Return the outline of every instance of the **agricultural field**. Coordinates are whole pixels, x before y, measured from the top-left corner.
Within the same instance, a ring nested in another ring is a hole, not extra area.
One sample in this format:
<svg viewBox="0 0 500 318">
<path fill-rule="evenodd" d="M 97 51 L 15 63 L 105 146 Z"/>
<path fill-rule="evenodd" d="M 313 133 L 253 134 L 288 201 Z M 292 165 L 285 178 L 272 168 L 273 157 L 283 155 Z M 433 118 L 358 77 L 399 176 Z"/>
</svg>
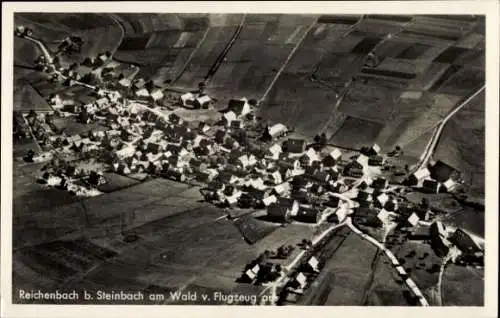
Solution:
<svg viewBox="0 0 500 318">
<path fill-rule="evenodd" d="M 477 160 L 478 157 L 484 157 L 485 153 L 485 129 L 484 122 L 485 110 L 484 106 L 485 100 L 484 93 L 481 93 L 472 101 L 457 113 L 454 117 L 450 119 L 445 127 L 440 140 L 436 148 L 435 158 L 446 162 L 460 171 L 465 181 L 470 187 L 470 192 L 481 196 L 484 192 L 484 160 Z"/>
</svg>

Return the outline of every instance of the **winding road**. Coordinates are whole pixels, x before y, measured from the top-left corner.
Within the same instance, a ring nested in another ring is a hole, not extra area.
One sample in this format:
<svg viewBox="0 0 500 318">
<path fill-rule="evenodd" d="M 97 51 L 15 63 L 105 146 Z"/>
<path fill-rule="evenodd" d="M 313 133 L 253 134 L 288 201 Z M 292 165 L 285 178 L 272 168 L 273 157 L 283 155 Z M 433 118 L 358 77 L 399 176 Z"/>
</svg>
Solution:
<svg viewBox="0 0 500 318">
<path fill-rule="evenodd" d="M 417 171 L 427 166 L 429 161 L 432 156 L 437 145 L 444 128 L 447 122 L 460 110 L 465 106 L 473 99 L 478 95 L 485 90 L 485 85 L 480 88 L 464 101 L 447 114 L 446 117 L 441 120 L 435 130 L 417 164 L 414 168 L 410 170 L 408 176 Z"/>
</svg>

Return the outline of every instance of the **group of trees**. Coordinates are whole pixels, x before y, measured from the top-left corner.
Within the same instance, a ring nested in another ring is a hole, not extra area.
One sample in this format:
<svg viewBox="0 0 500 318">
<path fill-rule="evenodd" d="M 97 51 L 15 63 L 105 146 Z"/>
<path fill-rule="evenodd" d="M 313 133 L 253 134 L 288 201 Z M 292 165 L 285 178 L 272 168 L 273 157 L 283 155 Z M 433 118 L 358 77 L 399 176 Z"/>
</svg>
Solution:
<svg viewBox="0 0 500 318">
<path fill-rule="evenodd" d="M 61 43 L 58 47 L 58 53 L 60 53 L 68 55 L 72 55 L 73 53 L 77 53 L 81 52 L 82 46 L 84 42 L 81 37 L 74 36 L 70 36 L 61 42 Z"/>
</svg>

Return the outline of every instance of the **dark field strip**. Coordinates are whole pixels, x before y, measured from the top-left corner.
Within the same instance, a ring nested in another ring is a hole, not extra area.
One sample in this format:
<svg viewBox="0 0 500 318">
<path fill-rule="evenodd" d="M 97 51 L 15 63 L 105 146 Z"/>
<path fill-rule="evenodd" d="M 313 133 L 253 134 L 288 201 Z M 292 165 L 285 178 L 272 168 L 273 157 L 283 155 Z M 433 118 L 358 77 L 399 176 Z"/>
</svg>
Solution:
<svg viewBox="0 0 500 318">
<path fill-rule="evenodd" d="M 352 25 L 356 23 L 359 19 L 359 16 L 341 16 L 323 15 L 318 19 L 318 23 L 333 24 L 343 24 Z"/>
<path fill-rule="evenodd" d="M 362 73 L 367 74 L 384 76 L 407 80 L 416 78 L 416 73 L 408 73 L 396 71 L 377 69 L 376 69 L 364 67 L 361 71 Z"/>
<path fill-rule="evenodd" d="M 352 49 L 351 53 L 356 54 L 368 54 L 381 40 L 381 38 L 377 37 L 366 37 Z"/>
<path fill-rule="evenodd" d="M 146 48 L 146 44 L 147 44 L 149 40 L 149 36 L 140 36 L 138 37 L 128 37 L 123 39 L 118 48 L 118 50 L 141 50 Z"/>
<path fill-rule="evenodd" d="M 433 62 L 446 63 L 450 63 L 450 64 L 454 63 L 457 58 L 462 54 L 469 50 L 466 48 L 452 46 L 448 48 L 433 60 Z"/>
<path fill-rule="evenodd" d="M 404 15 L 367 15 L 367 18 L 377 20 L 384 20 L 400 22 L 408 22 L 412 20 L 413 18 L 412 16 Z"/>
<path fill-rule="evenodd" d="M 436 92 L 446 80 L 459 71 L 462 67 L 463 66 L 455 65 L 450 65 L 439 79 L 429 88 L 429 92 Z"/>
<path fill-rule="evenodd" d="M 406 30 L 401 33 L 401 36 L 408 35 L 418 35 L 432 37 L 444 40 L 455 41 L 457 41 L 462 36 L 443 34 L 439 34 L 416 30 Z"/>
<path fill-rule="evenodd" d="M 409 59 L 413 60 L 418 58 L 421 55 L 431 48 L 431 46 L 429 45 L 418 43 L 416 43 L 411 46 L 407 48 L 400 53 L 395 57 L 398 59 Z"/>
</svg>

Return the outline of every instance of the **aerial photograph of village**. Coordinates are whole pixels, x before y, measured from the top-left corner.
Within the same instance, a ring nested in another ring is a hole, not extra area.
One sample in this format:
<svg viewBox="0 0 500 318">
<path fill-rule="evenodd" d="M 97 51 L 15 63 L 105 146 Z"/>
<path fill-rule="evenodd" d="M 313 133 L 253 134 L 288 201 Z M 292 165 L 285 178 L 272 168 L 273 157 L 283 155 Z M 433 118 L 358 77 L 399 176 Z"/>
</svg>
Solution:
<svg viewBox="0 0 500 318">
<path fill-rule="evenodd" d="M 12 303 L 17 304 L 100 304 L 338 306 L 484 306 L 485 160 L 485 16 L 478 15 L 362 15 L 165 13 L 14 13 L 13 122 Z"/>
</svg>

